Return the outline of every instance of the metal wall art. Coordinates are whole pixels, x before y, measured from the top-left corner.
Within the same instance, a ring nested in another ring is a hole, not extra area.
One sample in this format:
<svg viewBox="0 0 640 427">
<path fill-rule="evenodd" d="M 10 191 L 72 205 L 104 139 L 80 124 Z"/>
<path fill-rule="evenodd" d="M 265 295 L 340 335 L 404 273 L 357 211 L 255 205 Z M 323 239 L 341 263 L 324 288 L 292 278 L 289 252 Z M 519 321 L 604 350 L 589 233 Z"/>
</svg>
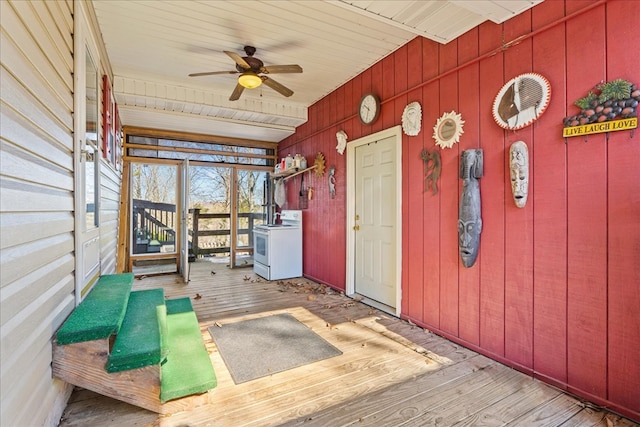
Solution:
<svg viewBox="0 0 640 427">
<path fill-rule="evenodd" d="M 462 152 L 461 156 L 459 177 L 463 180 L 463 186 L 459 209 L 458 231 L 459 241 L 459 250 L 463 265 L 468 268 L 474 265 L 479 251 L 480 238 L 480 234 L 482 230 L 481 203 L 480 192 L 478 178 L 483 177 L 483 151 L 480 149 L 470 149 Z"/>
<path fill-rule="evenodd" d="M 434 127 L 434 132 L 433 137 L 437 145 L 443 148 L 451 148 L 455 143 L 459 142 L 460 137 L 463 133 L 463 126 L 464 122 L 460 114 L 452 110 L 451 112 L 443 114 L 437 121 Z"/>
<path fill-rule="evenodd" d="M 434 195 L 438 193 L 437 182 L 441 173 L 441 159 L 440 152 L 435 149 L 430 152 L 424 148 L 421 152 L 421 157 L 424 162 L 425 168 L 425 191 L 431 190 Z"/>
<path fill-rule="evenodd" d="M 336 148 L 337 152 L 341 155 L 343 155 L 345 149 L 347 144 L 347 134 L 342 130 L 341 130 L 336 133 L 337 143 Z"/>
<path fill-rule="evenodd" d="M 505 129 L 514 130 L 520 129 L 530 125 L 542 115 L 549 105 L 551 93 L 551 88 L 547 79 L 541 75 L 536 73 L 527 73 L 518 76 L 512 79 L 505 84 L 498 93 L 494 101 L 492 112 L 494 119 L 498 125 Z"/>
<path fill-rule="evenodd" d="M 314 161 L 314 165 L 316 166 L 315 172 L 316 176 L 321 177 L 324 175 L 325 171 L 325 158 L 322 152 L 318 152 L 316 156 Z"/>
<path fill-rule="evenodd" d="M 335 177 L 335 166 L 331 166 L 329 169 L 328 178 L 330 197 L 333 199 L 335 198 L 336 190 L 335 186 L 336 182 Z"/>
<path fill-rule="evenodd" d="M 525 142 L 521 141 L 517 141 L 512 144 L 510 148 L 509 155 L 510 176 L 511 182 L 512 192 L 515 204 L 519 208 L 524 208 L 526 204 L 528 195 L 529 171 L 529 159 L 528 148 Z"/>
<path fill-rule="evenodd" d="M 640 101 L 640 91 L 634 83 L 621 79 L 598 84 L 589 92 L 587 96 L 577 100 L 574 104 L 582 110 L 578 115 L 564 117 L 563 137 L 569 137 L 616 131 L 633 129 L 637 128 L 638 105 Z"/>
<path fill-rule="evenodd" d="M 405 134 L 409 136 L 414 136 L 418 135 L 421 129 L 421 120 L 422 116 L 421 105 L 417 102 L 412 102 L 406 106 L 403 112 L 402 119 L 402 127 Z"/>
</svg>

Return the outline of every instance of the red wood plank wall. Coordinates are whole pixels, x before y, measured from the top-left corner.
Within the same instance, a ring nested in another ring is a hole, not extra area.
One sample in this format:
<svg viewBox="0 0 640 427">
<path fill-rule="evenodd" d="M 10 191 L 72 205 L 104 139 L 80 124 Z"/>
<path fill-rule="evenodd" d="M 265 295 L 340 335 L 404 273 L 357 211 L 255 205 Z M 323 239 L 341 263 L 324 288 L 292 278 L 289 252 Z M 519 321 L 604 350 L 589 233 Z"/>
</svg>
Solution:
<svg viewBox="0 0 640 427">
<path fill-rule="evenodd" d="M 562 139 L 562 117 L 578 113 L 573 104 L 599 82 L 623 78 L 640 86 L 640 52 L 637 47 L 640 6 L 633 0 L 547 1 L 501 25 L 485 23 L 443 46 L 419 36 L 309 108 L 309 121 L 279 145 L 282 154 L 300 152 L 312 160 L 319 150 L 325 155 L 327 166 L 336 166 L 336 198 L 330 199 L 327 178 L 309 174 L 306 183 L 314 187 L 314 197 L 305 213 L 304 273 L 308 277 L 344 291 L 346 278 L 346 158 L 335 151 L 337 130 L 344 130 L 351 141 L 401 123 L 402 111 L 408 102 L 420 101 L 423 111 L 422 131 L 416 137 L 403 136 L 403 173 L 402 316 L 475 350 L 630 417 L 640 419 L 640 223 L 640 131 Z M 538 72 L 550 79 L 553 95 L 548 109 L 534 125 L 514 132 L 505 132 L 492 120 L 491 104 L 504 82 L 524 72 Z M 457 244 L 458 201 L 461 187 L 458 171 L 460 151 L 471 148 L 484 149 L 484 176 L 480 179 L 483 226 L 479 259 L 471 269 L 462 267 Z M 465 125 L 459 145 L 441 151 L 443 167 L 437 196 L 424 191 L 424 167 L 420 155 L 421 148 L 435 149 L 432 127 L 443 112 L 461 112 Z M 528 203 L 524 209 L 517 209 L 512 201 L 508 165 L 508 147 L 519 139 L 529 144 L 531 174 Z M 380 119 L 371 126 L 362 126 L 355 113 L 362 94 L 371 91 L 380 95 L 383 104 Z M 296 207 L 299 181 L 297 176 L 287 190 L 291 209 Z M 503 49 L 503 44 L 519 38 L 519 43 Z"/>
</svg>

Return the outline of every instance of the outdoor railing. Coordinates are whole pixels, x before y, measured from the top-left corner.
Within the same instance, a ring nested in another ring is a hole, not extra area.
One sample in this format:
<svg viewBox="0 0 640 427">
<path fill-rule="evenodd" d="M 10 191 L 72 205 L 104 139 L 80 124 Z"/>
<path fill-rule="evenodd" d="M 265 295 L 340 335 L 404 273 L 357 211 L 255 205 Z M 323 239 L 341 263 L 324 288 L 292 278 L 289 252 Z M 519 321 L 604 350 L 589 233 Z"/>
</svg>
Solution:
<svg viewBox="0 0 640 427">
<path fill-rule="evenodd" d="M 189 232 L 192 242 L 191 252 L 196 256 L 227 253 L 231 250 L 228 243 L 230 241 L 231 231 L 228 227 L 215 229 L 206 229 L 202 227 L 202 223 L 211 220 L 220 220 L 230 225 L 231 213 L 204 213 L 198 208 L 188 210 L 192 217 L 191 226 Z M 243 240 L 241 236 L 247 235 L 246 245 L 238 245 L 235 250 L 242 252 L 253 252 L 253 226 L 265 223 L 263 213 L 238 213 L 238 223 L 246 223 L 247 225 L 238 228 L 237 233 L 239 241 Z M 212 245 L 203 244 L 201 237 L 229 236 L 229 238 L 222 239 L 225 243 L 218 242 Z M 246 221 L 242 220 L 246 217 Z"/>
<path fill-rule="evenodd" d="M 159 252 L 163 246 L 171 245 L 175 245 L 175 228 L 177 224 L 176 217 L 176 206 L 173 204 L 154 202 L 138 199 L 133 199 L 133 234 L 135 237 L 133 254 L 137 254 L 153 252 Z"/>
<path fill-rule="evenodd" d="M 133 212 L 134 254 L 143 254 L 163 251 L 170 245 L 169 251 L 175 251 L 176 229 L 178 225 L 176 215 L 176 206 L 173 204 L 153 202 L 139 199 L 133 199 Z M 191 239 L 190 246 L 190 251 L 194 256 L 230 253 L 231 232 L 230 227 L 231 213 L 210 213 L 204 212 L 199 208 L 189 209 L 190 219 L 189 235 Z M 253 252 L 253 227 L 265 222 L 263 213 L 238 213 L 238 219 L 239 229 L 237 230 L 238 242 L 242 242 L 235 249 L 240 252 Z M 221 238 L 215 239 L 216 235 Z"/>
</svg>

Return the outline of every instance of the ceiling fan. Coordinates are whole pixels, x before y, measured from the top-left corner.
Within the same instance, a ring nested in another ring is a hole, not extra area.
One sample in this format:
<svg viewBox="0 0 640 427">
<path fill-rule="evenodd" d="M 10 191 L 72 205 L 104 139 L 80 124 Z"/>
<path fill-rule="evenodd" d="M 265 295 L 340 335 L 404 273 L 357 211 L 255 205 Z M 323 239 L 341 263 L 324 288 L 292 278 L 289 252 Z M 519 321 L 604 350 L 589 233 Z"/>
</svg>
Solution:
<svg viewBox="0 0 640 427">
<path fill-rule="evenodd" d="M 225 74 L 239 74 L 237 85 L 230 96 L 229 100 L 234 101 L 239 99 L 245 88 L 251 89 L 256 88 L 263 83 L 284 96 L 288 97 L 292 95 L 293 91 L 264 74 L 289 73 L 303 73 L 302 69 L 298 64 L 264 66 L 263 62 L 254 56 L 256 48 L 252 46 L 245 46 L 244 50 L 247 56 L 243 57 L 234 52 L 223 51 L 236 62 L 236 70 L 230 71 L 220 71 L 193 73 L 188 75 L 192 77 Z"/>
</svg>

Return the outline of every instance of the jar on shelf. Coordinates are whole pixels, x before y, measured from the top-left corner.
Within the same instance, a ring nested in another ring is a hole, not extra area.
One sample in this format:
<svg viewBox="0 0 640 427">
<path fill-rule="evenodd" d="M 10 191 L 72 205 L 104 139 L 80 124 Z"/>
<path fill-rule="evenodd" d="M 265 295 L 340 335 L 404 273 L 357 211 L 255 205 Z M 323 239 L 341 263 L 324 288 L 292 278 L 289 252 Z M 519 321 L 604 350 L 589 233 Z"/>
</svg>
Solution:
<svg viewBox="0 0 640 427">
<path fill-rule="evenodd" d="M 300 156 L 300 164 L 299 168 L 303 170 L 307 168 L 307 160 L 305 156 L 301 155 Z"/>
<path fill-rule="evenodd" d="M 285 170 L 291 169 L 293 166 L 293 158 L 290 153 L 289 153 L 285 159 Z"/>
</svg>

